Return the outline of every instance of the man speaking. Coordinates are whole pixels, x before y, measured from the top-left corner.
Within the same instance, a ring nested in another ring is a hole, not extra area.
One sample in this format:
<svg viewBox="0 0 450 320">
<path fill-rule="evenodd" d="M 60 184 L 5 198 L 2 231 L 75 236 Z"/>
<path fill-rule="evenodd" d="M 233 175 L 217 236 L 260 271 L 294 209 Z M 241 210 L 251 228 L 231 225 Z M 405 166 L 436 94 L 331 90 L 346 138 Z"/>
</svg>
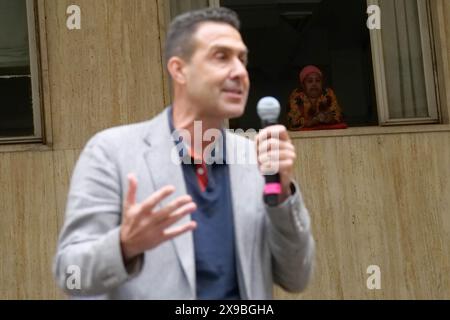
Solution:
<svg viewBox="0 0 450 320">
<path fill-rule="evenodd" d="M 61 232 L 54 264 L 54 273 L 60 287 L 70 295 L 85 296 L 101 296 L 108 299 L 271 299 L 274 282 L 290 292 L 299 292 L 305 288 L 311 275 L 315 243 L 311 234 L 309 214 L 304 205 L 298 184 L 293 180 L 295 150 L 284 127 L 276 125 L 268 126 L 257 135 L 256 143 L 223 129 L 224 120 L 241 116 L 246 105 L 249 89 L 249 77 L 246 68 L 247 50 L 239 32 L 240 23 L 234 11 L 223 8 L 210 8 L 183 14 L 171 23 L 166 42 L 166 65 L 173 84 L 173 104 L 150 121 L 106 130 L 94 136 L 84 148 L 74 170 L 69 191 L 65 222 Z M 277 168 L 280 184 L 278 203 L 268 206 L 263 200 L 265 185 L 263 174 L 271 168 Z M 74 266 L 79 268 L 80 286 L 74 289 L 67 287 L 68 270 Z M 211 132 L 221 133 L 214 140 L 205 138 Z M 231 154 L 239 152 L 239 161 L 233 161 Z M 174 161 L 173 150 L 180 161 Z"/>
</svg>

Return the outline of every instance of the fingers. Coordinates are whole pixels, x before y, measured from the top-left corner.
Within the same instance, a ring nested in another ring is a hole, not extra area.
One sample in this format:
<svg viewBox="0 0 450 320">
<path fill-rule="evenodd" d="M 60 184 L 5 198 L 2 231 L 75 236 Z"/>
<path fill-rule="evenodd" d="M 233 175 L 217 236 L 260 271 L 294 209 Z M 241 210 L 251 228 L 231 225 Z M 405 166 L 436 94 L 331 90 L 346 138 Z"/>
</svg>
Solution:
<svg viewBox="0 0 450 320">
<path fill-rule="evenodd" d="M 295 149 L 291 142 L 283 141 L 273 138 L 269 138 L 271 139 L 264 140 L 260 142 L 257 148 L 258 155 L 259 154 L 266 153 L 273 150 L 290 150 L 295 153 Z"/>
<path fill-rule="evenodd" d="M 166 186 L 162 188 L 155 192 L 141 204 L 141 212 L 151 212 L 156 206 L 158 204 L 164 199 L 171 195 L 175 190 L 174 186 Z"/>
<path fill-rule="evenodd" d="M 197 206 L 192 202 L 191 202 L 184 205 L 171 213 L 165 217 L 165 219 L 160 222 L 160 227 L 164 229 L 168 228 L 169 227 L 186 216 L 194 212 L 197 208 Z"/>
<path fill-rule="evenodd" d="M 169 230 L 168 228 L 184 217 L 198 209 L 190 196 L 182 196 L 172 201 L 162 209 L 155 209 L 157 205 L 175 191 L 174 186 L 166 186 L 156 191 L 142 203 L 136 203 L 137 180 L 131 173 L 128 177 L 129 183 L 129 189 L 126 196 L 125 203 L 126 203 L 121 228 L 120 239 L 124 257 L 129 258 L 133 257 L 140 253 L 154 248 L 164 242 L 194 229 L 197 224 L 193 221 L 183 225 L 175 227 Z"/>
<path fill-rule="evenodd" d="M 260 131 L 257 136 L 257 142 L 258 144 L 258 140 L 262 141 L 270 138 L 274 138 L 278 139 L 282 141 L 290 141 L 290 138 L 287 130 L 285 126 L 281 125 L 275 125 L 264 128 Z"/>
<path fill-rule="evenodd" d="M 172 201 L 172 202 L 162 209 L 154 214 L 154 218 L 157 223 L 161 223 L 167 219 L 170 216 L 174 215 L 177 210 L 187 205 L 192 207 L 193 206 L 195 211 L 196 207 L 195 204 L 192 200 L 192 199 L 189 195 L 185 195 L 178 198 Z"/>
<path fill-rule="evenodd" d="M 262 173 L 268 175 L 278 173 L 283 173 L 283 175 L 290 175 L 292 171 L 296 156 L 295 148 L 290 139 L 286 128 L 280 124 L 275 126 L 271 126 L 261 130 L 256 139 L 258 164 Z"/>
<path fill-rule="evenodd" d="M 291 158 L 286 160 L 281 161 L 274 163 L 268 162 L 261 164 L 260 168 L 261 172 L 265 175 L 269 175 L 277 173 L 281 173 L 285 171 L 288 171 L 292 170 L 294 162 Z"/>
<path fill-rule="evenodd" d="M 263 165 L 270 162 L 281 162 L 289 160 L 293 162 L 296 158 L 296 154 L 294 151 L 290 150 L 275 150 L 263 153 L 262 153 L 258 156 L 258 160 L 261 165 Z"/>
<path fill-rule="evenodd" d="M 197 227 L 197 223 L 194 221 L 189 222 L 189 223 L 179 226 L 164 230 L 163 233 L 164 240 L 162 241 L 166 241 L 174 238 L 186 232 L 192 231 L 193 230 Z"/>
<path fill-rule="evenodd" d="M 134 174 L 131 173 L 127 176 L 128 180 L 128 191 L 127 193 L 125 206 L 129 207 L 130 206 L 134 205 L 136 201 L 137 181 L 137 180 Z"/>
</svg>

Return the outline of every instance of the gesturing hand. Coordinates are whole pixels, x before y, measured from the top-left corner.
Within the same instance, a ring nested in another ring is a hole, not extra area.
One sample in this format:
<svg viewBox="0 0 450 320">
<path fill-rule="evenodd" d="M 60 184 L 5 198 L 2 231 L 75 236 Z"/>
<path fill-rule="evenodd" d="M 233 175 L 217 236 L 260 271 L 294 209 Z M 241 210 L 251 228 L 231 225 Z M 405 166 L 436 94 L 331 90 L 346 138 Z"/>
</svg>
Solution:
<svg viewBox="0 0 450 320">
<path fill-rule="evenodd" d="M 120 232 L 120 240 L 123 257 L 126 262 L 146 251 L 156 247 L 160 244 L 186 232 L 193 230 L 196 226 L 196 222 L 192 221 L 186 224 L 169 229 L 169 227 L 187 215 L 195 211 L 196 206 L 191 197 L 187 195 L 177 198 L 163 208 L 156 209 L 159 203 L 175 191 L 174 186 L 166 186 L 155 192 L 149 197 L 141 203 L 136 203 L 137 180 L 135 176 L 130 174 L 128 177 L 129 187 L 127 195 L 124 204 L 122 222 Z"/>
</svg>

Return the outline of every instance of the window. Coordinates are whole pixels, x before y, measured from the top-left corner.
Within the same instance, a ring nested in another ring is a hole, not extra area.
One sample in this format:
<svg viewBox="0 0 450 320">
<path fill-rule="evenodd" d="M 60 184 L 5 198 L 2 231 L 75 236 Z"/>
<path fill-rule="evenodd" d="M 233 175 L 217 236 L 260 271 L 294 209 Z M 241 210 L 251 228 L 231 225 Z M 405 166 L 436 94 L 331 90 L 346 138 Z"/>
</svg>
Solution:
<svg viewBox="0 0 450 320">
<path fill-rule="evenodd" d="M 37 80 L 37 47 L 35 33 L 34 1 L 26 0 L 0 0 L 0 143 L 5 143 L 39 141 L 42 139 L 41 116 L 39 93 L 39 86 Z"/>
<path fill-rule="evenodd" d="M 282 120 L 287 123 L 286 118 L 291 92 L 299 86 L 299 72 L 306 65 L 318 66 L 324 74 L 324 87 L 332 88 L 343 111 L 344 119 L 349 126 L 361 126 L 426 123 L 435 123 L 439 122 L 437 92 L 431 24 L 429 0 L 349 0 L 343 1 L 321 0 L 221 0 L 219 4 L 237 11 L 242 21 L 242 35 L 250 50 L 249 70 L 252 86 L 246 111 L 243 117 L 230 121 L 230 128 L 260 128 L 255 106 L 261 97 L 271 95 L 278 98 L 282 106 Z M 369 30 L 366 23 L 368 18 L 367 9 L 369 4 L 378 4 L 381 9 L 381 30 Z"/>
</svg>

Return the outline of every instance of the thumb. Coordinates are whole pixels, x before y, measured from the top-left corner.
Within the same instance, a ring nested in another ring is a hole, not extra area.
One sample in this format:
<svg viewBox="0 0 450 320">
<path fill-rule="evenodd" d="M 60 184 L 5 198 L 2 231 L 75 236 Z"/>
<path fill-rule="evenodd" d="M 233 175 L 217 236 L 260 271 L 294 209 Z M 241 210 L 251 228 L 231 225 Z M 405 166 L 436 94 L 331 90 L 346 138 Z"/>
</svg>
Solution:
<svg viewBox="0 0 450 320">
<path fill-rule="evenodd" d="M 134 205 L 136 202 L 137 181 L 137 179 L 134 174 L 131 173 L 127 176 L 128 180 L 128 190 L 126 198 L 125 206 L 128 207 Z"/>
</svg>

